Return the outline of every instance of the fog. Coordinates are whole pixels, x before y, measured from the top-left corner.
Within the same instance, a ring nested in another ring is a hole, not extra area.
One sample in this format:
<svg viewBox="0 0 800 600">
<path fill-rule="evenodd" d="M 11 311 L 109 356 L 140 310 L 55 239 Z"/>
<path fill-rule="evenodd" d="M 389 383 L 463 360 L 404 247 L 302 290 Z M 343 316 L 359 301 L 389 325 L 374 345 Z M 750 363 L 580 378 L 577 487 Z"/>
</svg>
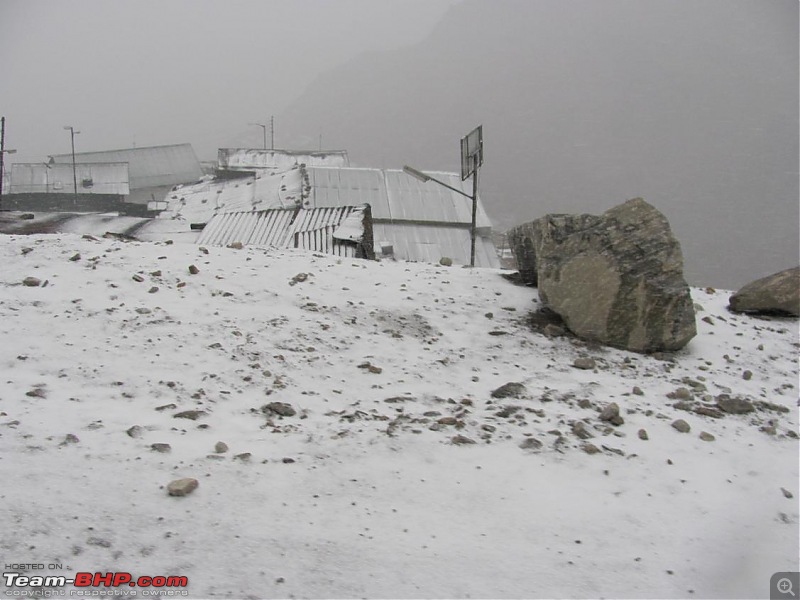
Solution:
<svg viewBox="0 0 800 600">
<path fill-rule="evenodd" d="M 552 212 L 600 212 L 631 197 L 642 196 L 666 214 L 684 248 L 687 279 L 693 284 L 736 288 L 754 279 L 798 264 L 798 3 L 792 0 L 327 0 L 119 2 L 77 1 L 66 3 L 6 0 L 0 3 L 0 48 L 4 61 L 0 83 L 0 112 L 7 117 L 7 146 L 19 150 L 12 160 L 33 162 L 70 149 L 65 125 L 75 125 L 77 151 L 190 142 L 201 159 L 212 160 L 219 146 L 262 146 L 262 129 L 248 124 L 275 116 L 275 147 L 300 149 L 346 149 L 358 166 L 458 170 L 458 138 L 483 123 L 486 161 L 481 176 L 481 195 L 498 230 Z"/>
</svg>

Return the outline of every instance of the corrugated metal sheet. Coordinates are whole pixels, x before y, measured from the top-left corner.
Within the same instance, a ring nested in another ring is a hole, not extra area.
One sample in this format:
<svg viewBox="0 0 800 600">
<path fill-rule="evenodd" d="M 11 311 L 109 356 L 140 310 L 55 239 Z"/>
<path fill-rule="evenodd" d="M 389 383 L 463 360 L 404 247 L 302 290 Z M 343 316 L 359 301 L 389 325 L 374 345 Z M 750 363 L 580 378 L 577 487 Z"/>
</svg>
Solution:
<svg viewBox="0 0 800 600">
<path fill-rule="evenodd" d="M 220 148 L 218 152 L 218 165 L 220 169 L 240 170 L 255 169 L 269 169 L 284 170 L 302 164 L 309 166 L 349 167 L 349 158 L 347 152 L 343 150 L 327 151 L 299 151 L 232 148 Z"/>
<path fill-rule="evenodd" d="M 350 207 L 311 209 L 277 209 L 251 212 L 230 212 L 217 215 L 205 226 L 196 243 L 203 245 L 226 246 L 235 242 L 240 242 L 245 245 L 282 248 L 298 248 L 341 256 L 356 257 L 357 245 L 348 239 L 340 239 L 351 237 L 352 226 L 346 226 L 342 236 L 337 235 L 337 231 L 352 217 L 363 215 L 364 207 Z"/>
<path fill-rule="evenodd" d="M 169 204 L 164 216 L 188 220 L 192 223 L 207 223 L 217 213 L 262 210 L 277 208 L 295 208 L 299 203 L 302 174 L 298 167 L 285 172 L 265 171 L 245 174 L 241 177 L 229 178 L 217 178 L 205 175 L 198 183 L 177 186 L 168 193 L 165 199 Z"/>
<path fill-rule="evenodd" d="M 408 175 L 401 170 L 387 170 L 363 168 L 341 168 L 307 167 L 310 189 L 307 206 L 340 206 L 354 204 L 369 203 L 372 207 L 374 220 L 379 220 L 471 224 L 472 200 L 433 182 L 424 183 Z M 471 182 L 464 183 L 456 173 L 433 172 L 429 174 L 471 196 Z M 483 207 L 479 195 L 476 222 L 478 228 L 491 228 L 491 223 Z"/>
<path fill-rule="evenodd" d="M 442 257 L 451 258 L 454 264 L 468 265 L 470 261 L 470 233 L 469 228 L 414 224 L 398 222 L 393 223 L 381 222 L 373 222 L 374 243 L 378 254 L 382 245 L 387 244 L 393 246 L 393 255 L 396 259 L 421 262 L 438 263 Z M 477 236 L 476 243 L 475 266 L 486 268 L 499 268 L 500 264 L 495 247 L 489 236 Z"/>
<path fill-rule="evenodd" d="M 129 176 L 127 163 L 96 163 L 90 164 L 80 163 L 75 165 L 75 173 L 71 164 L 16 163 L 11 166 L 10 182 L 4 186 L 4 191 L 10 194 L 75 193 L 75 180 L 77 180 L 77 192 L 81 194 L 125 195 L 129 193 Z"/>
<path fill-rule="evenodd" d="M 201 166 L 190 144 L 171 145 L 93 152 L 76 153 L 75 158 L 77 163 L 129 163 L 130 188 L 134 189 L 181 184 L 197 181 L 203 174 Z M 51 155 L 52 162 L 59 164 L 72 164 L 72 154 Z"/>
<path fill-rule="evenodd" d="M 372 206 L 374 238 L 377 249 L 383 242 L 393 246 L 395 259 L 436 263 L 443 257 L 449 257 L 457 264 L 470 264 L 470 231 L 472 204 L 471 198 L 465 197 L 433 182 L 424 183 L 399 170 L 307 167 L 310 188 L 304 206 L 313 207 L 338 206 L 366 203 Z M 476 220 L 478 230 L 475 264 L 480 267 L 500 268 L 491 236 L 491 223 L 479 197 Z M 459 175 L 452 173 L 430 172 L 433 176 L 471 196 L 471 181 L 462 182 Z"/>
</svg>

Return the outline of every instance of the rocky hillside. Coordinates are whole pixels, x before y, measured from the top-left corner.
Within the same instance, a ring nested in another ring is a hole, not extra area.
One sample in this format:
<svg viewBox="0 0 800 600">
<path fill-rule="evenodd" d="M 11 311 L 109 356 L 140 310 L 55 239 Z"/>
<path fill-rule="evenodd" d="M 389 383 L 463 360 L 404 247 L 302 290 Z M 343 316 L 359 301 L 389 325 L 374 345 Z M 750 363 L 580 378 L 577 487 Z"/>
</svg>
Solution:
<svg viewBox="0 0 800 600">
<path fill-rule="evenodd" d="M 191 598 L 344 597 L 752 597 L 765 595 L 772 573 L 798 568 L 797 320 L 736 316 L 725 309 L 730 292 L 693 288 L 699 334 L 680 353 L 648 356 L 586 344 L 538 318 L 536 289 L 516 285 L 497 271 L 387 262 L 369 262 L 300 253 L 136 242 L 63 234 L 0 237 L 0 325 L 3 343 L 0 349 L 0 460 L 3 533 L 0 544 L 7 562 L 53 565 L 52 573 L 124 571 L 135 575 L 186 575 Z M 169 496 L 169 483 L 192 478 L 200 484 L 184 496 Z"/>
</svg>

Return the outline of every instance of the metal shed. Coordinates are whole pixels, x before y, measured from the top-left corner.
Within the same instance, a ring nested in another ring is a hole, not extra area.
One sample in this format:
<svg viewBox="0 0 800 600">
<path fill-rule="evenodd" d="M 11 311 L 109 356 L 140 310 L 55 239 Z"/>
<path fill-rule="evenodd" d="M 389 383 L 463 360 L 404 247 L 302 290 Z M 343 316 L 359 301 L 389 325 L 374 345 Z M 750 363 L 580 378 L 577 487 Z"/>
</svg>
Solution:
<svg viewBox="0 0 800 600">
<path fill-rule="evenodd" d="M 316 166 L 347 167 L 350 163 L 347 152 L 343 150 L 317 151 L 300 151 L 233 148 L 219 148 L 218 153 L 218 168 L 225 170 L 245 170 L 260 169 L 283 170 L 299 165 Z"/>
<path fill-rule="evenodd" d="M 76 163 L 128 163 L 131 190 L 168 186 L 196 181 L 204 174 L 191 144 L 168 145 L 94 152 L 83 152 L 75 154 Z M 72 164 L 72 154 L 59 154 L 50 156 L 52 164 Z"/>
</svg>

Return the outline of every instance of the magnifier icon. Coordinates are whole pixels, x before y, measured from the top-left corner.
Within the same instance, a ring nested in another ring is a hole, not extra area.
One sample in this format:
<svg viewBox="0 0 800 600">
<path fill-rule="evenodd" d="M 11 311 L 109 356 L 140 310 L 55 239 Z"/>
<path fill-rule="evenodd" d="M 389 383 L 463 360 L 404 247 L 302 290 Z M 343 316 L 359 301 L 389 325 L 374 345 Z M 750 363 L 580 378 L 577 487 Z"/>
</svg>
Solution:
<svg viewBox="0 0 800 600">
<path fill-rule="evenodd" d="M 789 594 L 793 597 L 797 597 L 796 596 L 792 589 L 793 585 L 791 580 L 787 578 L 783 578 L 778 581 L 776 585 L 778 590 L 783 594 Z"/>
</svg>

